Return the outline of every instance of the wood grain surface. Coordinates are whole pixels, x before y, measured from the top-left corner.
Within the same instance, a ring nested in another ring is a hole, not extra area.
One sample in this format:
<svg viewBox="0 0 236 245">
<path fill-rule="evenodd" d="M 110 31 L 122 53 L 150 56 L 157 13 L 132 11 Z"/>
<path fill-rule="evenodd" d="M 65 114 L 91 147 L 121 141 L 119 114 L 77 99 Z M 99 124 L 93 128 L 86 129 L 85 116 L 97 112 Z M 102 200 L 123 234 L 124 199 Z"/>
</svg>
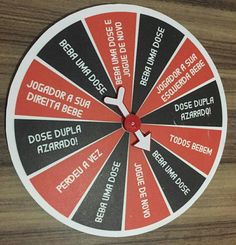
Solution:
<svg viewBox="0 0 236 245">
<path fill-rule="evenodd" d="M 71 0 L 44 1 L 34 0 L 0 0 L 0 120 L 0 216 L 0 244 L 123 244 L 176 244 L 236 244 L 236 129 L 236 22 L 236 0 L 223 1 L 205 0 L 190 1 L 186 0 L 174 1 L 164 1 L 142 0 L 125 2 L 152 8 L 166 14 L 180 23 L 196 36 L 207 50 L 215 63 L 222 79 L 226 95 L 228 108 L 228 128 L 227 141 L 222 159 L 215 176 L 204 193 L 190 209 L 174 221 L 159 229 L 142 235 L 124 238 L 106 238 L 93 236 L 76 231 L 60 223 L 49 215 L 38 206 L 24 188 L 19 179 L 11 162 L 6 143 L 4 125 L 5 107 L 7 92 L 17 65 L 21 58 L 35 38 L 39 36 L 46 28 L 58 19 L 79 9 L 89 6 L 109 2 L 109 3 L 121 1 L 97 1 L 89 0 L 85 1 Z"/>
</svg>

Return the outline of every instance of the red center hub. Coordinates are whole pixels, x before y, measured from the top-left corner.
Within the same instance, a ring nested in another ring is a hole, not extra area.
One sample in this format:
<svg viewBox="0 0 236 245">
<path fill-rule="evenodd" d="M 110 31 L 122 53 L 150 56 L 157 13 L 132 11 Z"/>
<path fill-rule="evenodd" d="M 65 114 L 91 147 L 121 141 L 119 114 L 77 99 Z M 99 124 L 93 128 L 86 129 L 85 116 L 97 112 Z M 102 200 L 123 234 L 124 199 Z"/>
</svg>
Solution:
<svg viewBox="0 0 236 245">
<path fill-rule="evenodd" d="M 141 122 L 138 116 L 134 115 L 135 114 L 131 114 L 127 116 L 124 121 L 123 125 L 126 131 L 133 133 L 140 129 L 141 123 Z"/>
</svg>

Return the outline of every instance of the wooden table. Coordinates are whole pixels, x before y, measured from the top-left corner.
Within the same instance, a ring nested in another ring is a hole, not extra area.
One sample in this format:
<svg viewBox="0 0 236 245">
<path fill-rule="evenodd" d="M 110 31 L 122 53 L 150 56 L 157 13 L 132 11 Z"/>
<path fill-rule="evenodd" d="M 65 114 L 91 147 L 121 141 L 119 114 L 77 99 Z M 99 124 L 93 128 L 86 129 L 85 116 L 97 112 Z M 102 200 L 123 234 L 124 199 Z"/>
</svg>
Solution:
<svg viewBox="0 0 236 245">
<path fill-rule="evenodd" d="M 223 81 L 228 107 L 228 136 L 223 156 L 218 171 L 207 189 L 199 199 L 188 211 L 172 222 L 157 230 L 142 235 L 125 238 L 108 238 L 96 237 L 73 230 L 58 222 L 39 207 L 23 187 L 15 171 L 10 159 L 6 143 L 4 125 L 5 102 L 8 89 L 17 64 L 33 40 L 51 24 L 59 18 L 81 8 L 96 4 L 108 2 L 121 2 L 117 0 L 101 1 L 92 0 L 88 1 L 72 0 L 68 1 L 58 0 L 41 1 L 35 0 L 0 0 L 0 99 L 1 121 L 0 142 L 1 146 L 0 163 L 0 244 L 116 244 L 198 244 L 236 244 L 236 144 L 236 30 L 236 4 L 235 0 L 217 1 L 190 1 L 186 0 L 174 1 L 155 1 L 151 0 L 127 1 L 126 2 L 153 8 L 169 16 L 179 22 L 195 35 L 206 48 L 216 65 Z"/>
</svg>

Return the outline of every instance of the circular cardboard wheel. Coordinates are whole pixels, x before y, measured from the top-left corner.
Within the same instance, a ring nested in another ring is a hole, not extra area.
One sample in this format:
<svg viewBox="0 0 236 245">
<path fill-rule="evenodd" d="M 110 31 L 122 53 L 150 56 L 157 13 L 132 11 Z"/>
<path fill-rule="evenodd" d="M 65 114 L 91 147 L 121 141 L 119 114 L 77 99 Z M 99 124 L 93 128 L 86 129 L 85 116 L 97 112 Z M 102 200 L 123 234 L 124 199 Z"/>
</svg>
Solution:
<svg viewBox="0 0 236 245">
<path fill-rule="evenodd" d="M 140 234 L 157 228 L 171 221 L 188 209 L 202 193 L 215 173 L 221 157 L 225 141 L 227 124 L 227 111 L 223 87 L 217 71 L 210 57 L 198 41 L 182 26 L 163 14 L 143 7 L 116 4 L 93 7 L 76 12 L 61 20 L 48 29 L 33 45 L 23 59 L 16 73 L 10 89 L 7 106 L 6 127 L 8 145 L 13 163 L 20 178 L 27 190 L 43 209 L 63 223 L 78 230 L 101 236 L 126 236 Z"/>
</svg>

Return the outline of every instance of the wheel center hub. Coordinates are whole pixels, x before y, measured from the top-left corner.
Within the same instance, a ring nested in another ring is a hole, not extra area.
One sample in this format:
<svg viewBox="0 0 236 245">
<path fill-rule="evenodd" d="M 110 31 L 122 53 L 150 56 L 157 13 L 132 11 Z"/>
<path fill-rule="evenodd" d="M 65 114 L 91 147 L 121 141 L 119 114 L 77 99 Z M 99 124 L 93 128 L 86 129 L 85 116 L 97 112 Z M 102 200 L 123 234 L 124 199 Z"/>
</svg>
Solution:
<svg viewBox="0 0 236 245">
<path fill-rule="evenodd" d="M 133 133 L 140 129 L 141 123 L 140 118 L 137 116 L 133 114 L 129 114 L 131 115 L 128 115 L 125 119 L 123 123 L 123 125 L 126 131 Z"/>
</svg>

